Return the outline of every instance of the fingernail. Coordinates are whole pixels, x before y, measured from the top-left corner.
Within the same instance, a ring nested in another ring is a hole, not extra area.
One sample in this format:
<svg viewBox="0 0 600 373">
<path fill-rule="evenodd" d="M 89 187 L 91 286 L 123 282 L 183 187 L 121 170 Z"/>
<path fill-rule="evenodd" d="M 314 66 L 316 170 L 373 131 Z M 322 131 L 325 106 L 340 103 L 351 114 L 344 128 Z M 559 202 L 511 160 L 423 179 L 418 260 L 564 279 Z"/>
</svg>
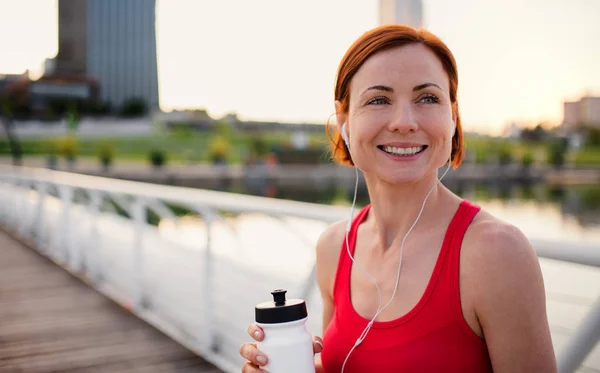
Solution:
<svg viewBox="0 0 600 373">
<path fill-rule="evenodd" d="M 315 343 L 318 344 L 322 349 L 323 347 L 323 345 L 321 341 L 317 339 L 316 341 L 315 339 Z"/>
<path fill-rule="evenodd" d="M 261 335 L 260 331 L 256 330 L 254 333 L 255 338 L 260 338 L 261 336 Z"/>
<path fill-rule="evenodd" d="M 266 364 L 267 360 L 265 356 L 259 355 L 256 359 L 258 363 L 263 365 Z"/>
</svg>

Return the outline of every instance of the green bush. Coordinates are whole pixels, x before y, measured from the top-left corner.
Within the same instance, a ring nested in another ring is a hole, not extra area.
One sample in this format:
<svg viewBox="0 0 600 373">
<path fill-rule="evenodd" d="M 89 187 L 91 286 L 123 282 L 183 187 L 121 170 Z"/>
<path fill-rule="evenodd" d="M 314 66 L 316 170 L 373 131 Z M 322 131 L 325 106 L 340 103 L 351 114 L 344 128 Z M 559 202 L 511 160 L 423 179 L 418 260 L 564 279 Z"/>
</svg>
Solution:
<svg viewBox="0 0 600 373">
<path fill-rule="evenodd" d="M 254 137 L 249 140 L 250 144 L 249 143 L 250 150 L 253 156 L 258 157 L 262 157 L 268 153 L 269 151 L 269 145 L 264 138 L 260 137 Z"/>
<path fill-rule="evenodd" d="M 115 154 L 114 146 L 112 143 L 104 142 L 100 144 L 99 145 L 99 154 L 98 154 L 101 164 L 106 168 L 107 168 L 113 163 Z"/>
<path fill-rule="evenodd" d="M 504 165 L 508 165 L 512 163 L 513 159 L 512 148 L 507 144 L 501 144 L 498 148 L 497 152 L 499 164 Z"/>
<path fill-rule="evenodd" d="M 223 163 L 227 161 L 227 157 L 231 148 L 231 145 L 224 136 L 218 135 L 211 140 L 209 147 L 209 160 L 214 163 Z"/>
<path fill-rule="evenodd" d="M 567 149 L 567 142 L 563 139 L 555 139 L 548 144 L 547 153 L 547 162 L 555 168 L 559 168 L 563 166 L 565 162 Z"/>
<path fill-rule="evenodd" d="M 521 158 L 521 165 L 526 168 L 528 168 L 532 166 L 534 162 L 534 157 L 533 152 L 531 152 L 528 148 L 523 154 Z"/>
<path fill-rule="evenodd" d="M 149 155 L 149 159 L 151 163 L 155 168 L 159 168 L 166 164 L 167 158 L 165 152 L 161 150 L 158 149 L 154 149 L 150 151 Z"/>
<path fill-rule="evenodd" d="M 119 110 L 119 116 L 127 118 L 142 117 L 147 113 L 148 109 L 145 100 L 141 98 L 131 98 L 124 101 Z"/>
<path fill-rule="evenodd" d="M 79 143 L 78 139 L 74 136 L 66 136 L 58 140 L 57 148 L 59 154 L 64 157 L 68 160 L 74 160 L 79 152 Z"/>
</svg>

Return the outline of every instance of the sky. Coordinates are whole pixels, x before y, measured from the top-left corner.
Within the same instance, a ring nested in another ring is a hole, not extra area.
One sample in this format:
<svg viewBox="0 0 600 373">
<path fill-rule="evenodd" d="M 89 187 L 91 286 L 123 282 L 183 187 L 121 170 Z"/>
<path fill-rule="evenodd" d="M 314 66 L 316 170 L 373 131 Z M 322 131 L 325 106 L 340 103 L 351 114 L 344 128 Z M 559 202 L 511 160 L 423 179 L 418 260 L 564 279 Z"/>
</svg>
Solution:
<svg viewBox="0 0 600 373">
<path fill-rule="evenodd" d="M 161 109 L 166 110 L 192 108 L 206 109 L 215 118 L 233 111 L 244 119 L 323 123 L 334 113 L 333 90 L 336 70 L 341 58 L 352 42 L 364 32 L 377 26 L 378 0 L 311 0 L 293 1 L 271 0 L 230 0 L 210 1 L 188 0 L 157 0 L 157 42 Z M 459 68 L 459 103 L 466 130 L 497 134 L 512 121 L 529 126 L 544 122 L 559 124 L 562 119 L 563 100 L 576 100 L 587 94 L 600 96 L 600 0 L 424 0 L 424 26 L 442 39 L 454 53 Z M 0 73 L 18 73 L 27 69 L 38 70 L 44 59 L 57 54 L 57 21 L 56 0 L 0 0 Z"/>
</svg>

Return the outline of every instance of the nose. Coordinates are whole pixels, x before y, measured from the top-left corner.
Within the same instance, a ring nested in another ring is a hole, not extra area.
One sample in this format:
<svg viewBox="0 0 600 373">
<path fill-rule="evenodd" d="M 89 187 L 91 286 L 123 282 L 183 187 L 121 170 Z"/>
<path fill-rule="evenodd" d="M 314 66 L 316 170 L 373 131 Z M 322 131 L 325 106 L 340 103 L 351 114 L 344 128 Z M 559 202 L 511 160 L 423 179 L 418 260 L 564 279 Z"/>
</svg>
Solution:
<svg viewBox="0 0 600 373">
<path fill-rule="evenodd" d="M 418 129 L 418 125 L 416 121 L 416 117 L 413 112 L 412 106 L 410 102 L 405 103 L 396 105 L 395 110 L 393 110 L 391 118 L 388 125 L 388 130 L 392 132 L 409 133 L 414 132 Z"/>
</svg>

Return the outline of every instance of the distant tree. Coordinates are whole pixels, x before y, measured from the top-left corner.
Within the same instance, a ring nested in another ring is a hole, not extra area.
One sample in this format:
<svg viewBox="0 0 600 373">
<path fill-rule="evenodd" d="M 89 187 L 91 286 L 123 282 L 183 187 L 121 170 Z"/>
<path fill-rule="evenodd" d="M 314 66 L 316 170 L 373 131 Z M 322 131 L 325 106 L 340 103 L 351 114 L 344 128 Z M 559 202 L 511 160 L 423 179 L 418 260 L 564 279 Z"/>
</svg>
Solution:
<svg viewBox="0 0 600 373">
<path fill-rule="evenodd" d="M 141 98 L 131 98 L 124 101 L 121 106 L 119 110 L 119 116 L 127 118 L 131 118 L 144 116 L 147 112 L 148 109 L 145 100 Z"/>
<path fill-rule="evenodd" d="M 254 157 L 262 157 L 268 153 L 269 151 L 269 145 L 263 137 L 258 136 L 256 137 L 252 137 L 250 141 L 250 149 Z"/>
<path fill-rule="evenodd" d="M 81 112 L 87 114 L 95 116 L 108 115 L 111 111 L 111 106 L 109 102 L 91 100 L 83 101 L 81 108 Z"/>
<path fill-rule="evenodd" d="M 596 147 L 596 146 L 600 146 L 600 128 L 589 128 L 586 141 L 588 145 Z"/>
<path fill-rule="evenodd" d="M 500 165 L 508 165 L 512 163 L 513 162 L 513 158 L 512 149 L 509 144 L 503 144 L 499 146 L 498 151 L 498 160 Z"/>
<path fill-rule="evenodd" d="M 22 165 L 22 148 L 20 142 L 17 137 L 13 130 L 14 124 L 13 117 L 14 103 L 9 97 L 0 98 L 0 114 L 2 123 L 7 137 L 12 158 L 13 165 Z"/>
<path fill-rule="evenodd" d="M 521 160 L 521 164 L 523 167 L 524 168 L 528 168 L 532 166 L 535 160 L 533 152 L 530 150 L 526 150 L 522 156 Z"/>
<path fill-rule="evenodd" d="M 549 136 L 548 132 L 540 122 L 535 128 L 531 129 L 523 129 L 521 133 L 521 140 L 528 142 L 537 143 L 543 142 L 547 140 Z"/>
<path fill-rule="evenodd" d="M 114 144 L 110 142 L 104 142 L 100 143 L 99 151 L 98 154 L 100 162 L 102 165 L 105 172 L 108 171 L 114 160 L 115 154 Z"/>
<path fill-rule="evenodd" d="M 225 121 L 221 120 L 217 120 L 216 122 L 215 120 L 215 131 L 218 136 L 220 136 L 224 137 L 228 139 L 232 137 L 234 132 L 234 130 L 231 124 Z"/>
<path fill-rule="evenodd" d="M 563 139 L 555 139 L 548 144 L 548 160 L 547 158 L 549 164 L 556 168 L 560 168 L 564 165 L 568 148 L 567 140 Z"/>
<path fill-rule="evenodd" d="M 47 107 L 49 110 L 49 112 L 58 117 L 63 117 L 68 111 L 70 106 L 72 107 L 74 103 L 68 99 L 57 97 L 51 98 L 47 101 Z"/>
<path fill-rule="evenodd" d="M 152 165 L 157 169 L 161 168 L 167 161 L 167 157 L 165 152 L 163 150 L 157 149 L 151 149 L 149 153 L 149 160 Z"/>
<path fill-rule="evenodd" d="M 76 133 L 80 122 L 80 117 L 78 109 L 78 105 L 74 102 L 71 102 L 68 108 L 66 113 L 67 125 L 69 132 L 73 134 Z"/>
</svg>

